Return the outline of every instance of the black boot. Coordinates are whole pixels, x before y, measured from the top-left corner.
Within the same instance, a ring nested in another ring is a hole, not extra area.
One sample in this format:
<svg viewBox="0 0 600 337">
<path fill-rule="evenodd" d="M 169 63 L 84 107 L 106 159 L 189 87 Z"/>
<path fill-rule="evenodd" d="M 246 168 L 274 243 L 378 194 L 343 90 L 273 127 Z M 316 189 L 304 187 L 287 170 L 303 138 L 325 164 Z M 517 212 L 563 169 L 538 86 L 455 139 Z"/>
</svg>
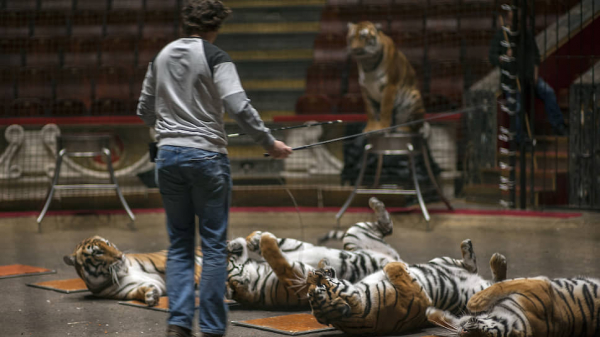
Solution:
<svg viewBox="0 0 600 337">
<path fill-rule="evenodd" d="M 177 325 L 169 325 L 167 329 L 167 337 L 191 337 L 193 336 L 191 330 Z"/>
</svg>

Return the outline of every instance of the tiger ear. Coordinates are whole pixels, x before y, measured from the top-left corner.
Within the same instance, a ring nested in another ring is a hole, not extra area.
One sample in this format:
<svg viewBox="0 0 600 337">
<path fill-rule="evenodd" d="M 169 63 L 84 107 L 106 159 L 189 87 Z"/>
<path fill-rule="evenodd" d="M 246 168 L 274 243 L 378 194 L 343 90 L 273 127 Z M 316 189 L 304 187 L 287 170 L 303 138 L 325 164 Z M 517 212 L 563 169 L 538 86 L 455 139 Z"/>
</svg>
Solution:
<svg viewBox="0 0 600 337">
<path fill-rule="evenodd" d="M 73 266 L 75 265 L 75 254 L 70 254 L 72 255 L 66 255 L 63 257 L 63 261 L 68 265 Z"/>
<path fill-rule="evenodd" d="M 377 30 L 377 31 L 381 31 L 383 28 L 382 24 L 380 23 L 375 23 L 374 26 Z"/>
<path fill-rule="evenodd" d="M 443 328 L 455 330 L 455 327 L 458 326 L 458 318 L 452 315 L 448 312 L 443 311 L 434 307 L 428 307 L 426 310 L 426 315 L 428 320 L 432 323 Z"/>
<path fill-rule="evenodd" d="M 353 22 L 348 22 L 347 25 L 348 30 L 350 34 L 354 34 L 353 33 L 355 30 L 356 24 L 352 23 Z"/>
</svg>

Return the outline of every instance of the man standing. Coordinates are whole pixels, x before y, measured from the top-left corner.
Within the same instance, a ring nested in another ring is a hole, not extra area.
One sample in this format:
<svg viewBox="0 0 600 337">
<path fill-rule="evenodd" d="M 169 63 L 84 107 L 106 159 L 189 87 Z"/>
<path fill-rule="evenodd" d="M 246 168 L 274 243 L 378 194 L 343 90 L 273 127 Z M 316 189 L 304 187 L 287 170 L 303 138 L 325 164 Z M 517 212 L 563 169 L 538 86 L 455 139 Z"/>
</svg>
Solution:
<svg viewBox="0 0 600 337">
<path fill-rule="evenodd" d="M 194 277 L 195 239 L 195 216 L 199 217 L 199 229 L 203 254 L 203 266 L 200 285 L 200 328 L 205 336 L 221 336 L 226 332 L 227 308 L 224 302 L 227 271 L 226 239 L 231 189 L 230 167 L 226 149 L 227 143 L 222 112 L 227 111 L 243 130 L 266 149 L 273 158 L 284 159 L 293 151 L 287 145 L 274 139 L 249 101 L 242 87 L 234 65 L 227 53 L 212 44 L 216 38 L 222 22 L 231 12 L 220 0 L 189 0 L 182 10 L 182 25 L 187 37 L 176 40 L 167 45 L 149 65 L 138 106 L 137 113 L 146 124 L 156 129 L 159 150 L 156 161 L 159 186 L 167 216 L 167 228 L 170 241 L 166 273 L 170 312 L 168 320 L 167 337 L 191 337 L 195 303 Z"/>
<path fill-rule="evenodd" d="M 540 57 L 538 46 L 532 33 L 527 31 L 525 35 L 525 51 L 527 63 L 526 65 L 526 72 L 527 78 L 533 78 L 534 89 L 536 96 L 543 101 L 548 121 L 551 125 L 553 130 L 556 135 L 567 135 L 567 130 L 563 115 L 557 102 L 556 96 L 553 88 L 538 75 L 539 71 Z M 506 44 L 502 27 L 496 33 L 491 43 L 489 53 L 489 61 L 493 65 L 509 71 L 511 73 L 516 74 L 517 66 L 515 49 L 519 48 L 517 37 L 507 33 L 510 45 Z M 505 11 L 504 24 L 506 28 L 511 28 L 513 20 L 513 9 Z M 522 132 L 520 124 L 520 118 L 517 118 L 517 139 L 519 139 Z M 516 111 L 520 114 L 520 94 L 518 91 L 516 97 L 517 103 Z M 534 67 L 528 67 L 528 66 L 533 61 Z M 507 58 L 503 57 L 505 54 Z"/>
</svg>

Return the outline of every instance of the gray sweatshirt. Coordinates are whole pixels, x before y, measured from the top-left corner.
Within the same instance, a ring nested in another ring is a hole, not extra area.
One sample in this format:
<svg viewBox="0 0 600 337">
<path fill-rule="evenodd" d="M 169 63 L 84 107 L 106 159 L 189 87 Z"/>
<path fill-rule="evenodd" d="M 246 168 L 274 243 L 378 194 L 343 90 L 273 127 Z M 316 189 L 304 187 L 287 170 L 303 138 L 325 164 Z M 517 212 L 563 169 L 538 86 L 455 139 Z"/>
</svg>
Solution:
<svg viewBox="0 0 600 337">
<path fill-rule="evenodd" d="M 172 42 L 162 49 L 148 67 L 137 109 L 137 114 L 147 125 L 155 128 L 157 134 L 158 146 L 168 145 L 190 147 L 227 154 L 227 138 L 224 127 L 223 115 L 226 110 L 245 133 L 249 134 L 254 140 L 268 150 L 272 148 L 274 139 L 247 97 L 241 83 L 235 67 L 228 54 L 210 43 L 199 38 L 182 38 Z"/>
</svg>

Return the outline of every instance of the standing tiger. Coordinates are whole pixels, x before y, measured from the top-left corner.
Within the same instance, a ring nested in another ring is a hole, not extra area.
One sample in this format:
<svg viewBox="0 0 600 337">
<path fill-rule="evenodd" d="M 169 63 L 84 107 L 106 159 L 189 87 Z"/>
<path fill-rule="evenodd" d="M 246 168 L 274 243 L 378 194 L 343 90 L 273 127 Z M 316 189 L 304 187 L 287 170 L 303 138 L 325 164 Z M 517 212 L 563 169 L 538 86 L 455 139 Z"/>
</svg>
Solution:
<svg viewBox="0 0 600 337">
<path fill-rule="evenodd" d="M 428 320 L 450 331 L 452 336 L 513 337 L 566 337 L 570 336 L 595 337 L 600 336 L 600 280 L 586 277 L 549 279 L 544 277 L 507 280 L 496 284 L 474 295 L 469 301 L 467 307 L 472 314 L 463 316 L 459 318 L 450 313 L 434 308 L 429 308 L 427 312 Z"/>
<path fill-rule="evenodd" d="M 433 259 L 429 263 L 409 266 L 402 262 L 392 262 L 385 266 L 383 270 L 367 277 L 356 284 L 336 278 L 335 269 L 329 268 L 317 270 L 308 274 L 307 282 L 309 286 L 308 295 L 313 314 L 320 323 L 332 325 L 348 334 L 359 335 L 381 335 L 401 333 L 427 325 L 426 309 L 431 306 L 456 313 L 464 311 L 468 299 L 477 292 L 490 286 L 492 282 L 484 280 L 477 273 L 476 259 L 470 239 L 461 242 L 462 261 L 446 257 Z M 500 254 L 496 253 L 491 257 L 490 264 L 495 282 L 504 279 L 506 275 L 506 259 Z"/>
<path fill-rule="evenodd" d="M 393 248 L 383 241 L 383 237 L 391 233 L 393 224 L 382 202 L 372 197 L 369 203 L 377 215 L 378 222 L 358 223 L 351 227 L 344 238 L 344 244 L 349 250 L 341 250 L 318 246 L 287 238 L 279 239 L 269 232 L 254 232 L 245 239 L 239 238 L 230 242 L 228 246 L 229 252 L 228 291 L 231 298 L 243 304 L 259 308 L 294 307 L 308 307 L 308 302 L 305 296 L 307 287 L 306 282 L 307 273 L 315 269 L 321 259 L 326 258 L 339 272 L 340 278 L 355 282 L 381 269 L 388 263 L 399 259 L 399 255 Z M 260 255 L 259 259 L 250 257 L 252 253 Z"/>
<path fill-rule="evenodd" d="M 167 254 L 166 250 L 152 253 L 136 254 L 125 254 L 118 249 L 116 245 L 99 236 L 95 236 L 86 239 L 79 243 L 72 254 L 64 256 L 64 261 L 67 265 L 74 266 L 78 275 L 85 283 L 88 289 L 96 296 L 105 298 L 125 300 L 137 300 L 145 302 L 149 307 L 157 304 L 160 296 L 166 293 L 165 273 Z M 196 254 L 196 260 L 195 283 L 199 284 L 202 262 L 202 254 L 199 247 Z"/>
<path fill-rule="evenodd" d="M 359 73 L 359 83 L 368 116 L 368 122 L 364 131 L 366 132 L 380 129 L 416 120 L 423 119 L 425 111 L 423 101 L 418 86 L 415 71 L 405 56 L 397 50 L 392 39 L 386 35 L 371 22 L 364 21 L 357 24 L 349 23 L 348 27 L 347 44 L 349 52 L 357 61 Z M 420 125 L 411 125 L 412 130 L 420 129 Z"/>
</svg>

